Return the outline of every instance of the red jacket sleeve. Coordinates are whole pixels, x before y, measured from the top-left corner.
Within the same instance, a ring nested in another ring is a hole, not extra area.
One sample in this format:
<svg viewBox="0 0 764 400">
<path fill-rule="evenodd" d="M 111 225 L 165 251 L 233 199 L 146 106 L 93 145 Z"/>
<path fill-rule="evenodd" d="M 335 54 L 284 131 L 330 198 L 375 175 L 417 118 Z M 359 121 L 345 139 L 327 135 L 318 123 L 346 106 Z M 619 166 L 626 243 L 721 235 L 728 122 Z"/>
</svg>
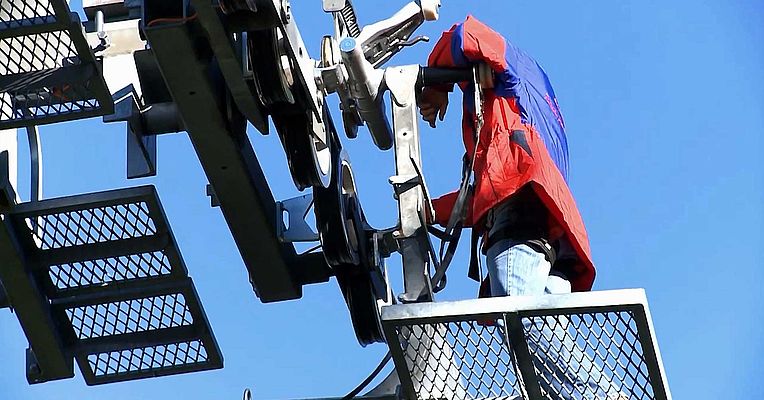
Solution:
<svg viewBox="0 0 764 400">
<path fill-rule="evenodd" d="M 444 195 L 436 199 L 432 200 L 434 211 L 435 209 L 435 215 L 434 219 L 435 223 L 444 227 L 448 224 L 454 205 L 458 196 L 458 190 Z M 472 203 L 471 194 L 466 203 L 468 208 L 465 220 L 464 227 L 472 227 L 474 224 L 473 220 Z"/>
</svg>

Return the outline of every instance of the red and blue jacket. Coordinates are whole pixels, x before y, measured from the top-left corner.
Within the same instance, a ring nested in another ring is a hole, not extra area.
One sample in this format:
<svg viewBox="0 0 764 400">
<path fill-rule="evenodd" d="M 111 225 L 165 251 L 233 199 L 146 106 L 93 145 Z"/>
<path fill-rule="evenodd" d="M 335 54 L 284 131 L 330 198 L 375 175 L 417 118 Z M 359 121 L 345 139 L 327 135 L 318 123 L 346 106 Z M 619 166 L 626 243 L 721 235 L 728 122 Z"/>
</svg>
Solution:
<svg viewBox="0 0 764 400">
<path fill-rule="evenodd" d="M 487 64 L 495 74 L 494 88 L 484 93 L 484 126 L 481 132 L 474 165 L 475 188 L 468 212 L 467 225 L 477 229 L 483 225 L 487 212 L 526 185 L 530 185 L 549 211 L 549 225 L 550 239 L 555 240 L 566 236 L 578 257 L 577 274 L 571 283 L 574 291 L 591 290 L 595 275 L 586 228 L 567 184 L 568 166 L 568 151 L 564 121 L 548 77 L 538 63 L 494 31 L 470 15 L 465 22 L 455 25 L 440 38 L 429 57 L 428 65 L 432 67 L 461 67 L 483 63 Z M 474 85 L 463 84 L 464 97 L 463 140 L 469 157 L 475 149 Z M 443 225 L 447 224 L 457 193 L 451 193 L 433 201 L 436 212 L 435 221 Z"/>
</svg>

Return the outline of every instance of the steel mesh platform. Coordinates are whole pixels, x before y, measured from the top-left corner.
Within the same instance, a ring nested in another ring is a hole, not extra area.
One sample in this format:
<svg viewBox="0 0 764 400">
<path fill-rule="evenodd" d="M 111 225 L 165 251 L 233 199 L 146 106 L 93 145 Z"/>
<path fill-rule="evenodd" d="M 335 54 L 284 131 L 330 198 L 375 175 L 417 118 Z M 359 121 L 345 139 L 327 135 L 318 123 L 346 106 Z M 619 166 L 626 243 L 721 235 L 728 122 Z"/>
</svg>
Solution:
<svg viewBox="0 0 764 400">
<path fill-rule="evenodd" d="M 38 286 L 50 307 L 50 313 L 66 348 L 64 352 L 74 356 L 87 383 L 91 385 L 218 368 L 222 368 L 222 357 L 192 282 L 180 255 L 153 187 L 147 186 L 22 204 L 14 207 L 8 221 L 30 266 Z"/>
<path fill-rule="evenodd" d="M 586 398 L 607 399 L 671 399 L 669 393 L 644 294 L 641 290 L 614 291 L 542 296 L 538 298 L 495 298 L 446 303 L 432 303 L 397 305 L 383 308 L 382 316 L 385 332 L 402 385 L 402 392 L 410 399 L 572 399 Z"/>
<path fill-rule="evenodd" d="M 0 130 L 99 116 L 113 112 L 113 101 L 102 75 L 100 66 L 87 42 L 78 15 L 71 12 L 65 0 L 0 0 Z"/>
</svg>

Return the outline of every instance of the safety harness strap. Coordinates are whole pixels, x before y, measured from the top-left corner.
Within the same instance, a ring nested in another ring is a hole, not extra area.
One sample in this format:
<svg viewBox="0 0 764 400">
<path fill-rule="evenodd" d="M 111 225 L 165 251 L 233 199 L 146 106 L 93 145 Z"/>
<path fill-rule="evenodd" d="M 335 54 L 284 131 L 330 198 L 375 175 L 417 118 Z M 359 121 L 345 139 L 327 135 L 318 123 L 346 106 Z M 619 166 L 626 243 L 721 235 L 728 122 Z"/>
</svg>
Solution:
<svg viewBox="0 0 764 400">
<path fill-rule="evenodd" d="M 475 128 L 473 133 L 474 147 L 471 158 L 466 152 L 463 159 L 462 179 L 457 197 L 455 202 L 445 231 L 447 239 L 441 242 L 440 252 L 441 260 L 431 280 L 434 293 L 442 290 L 445 286 L 445 274 L 455 254 L 467 214 L 468 208 L 468 201 L 471 197 L 473 188 L 472 183 L 474 164 L 480 141 L 480 133 L 484 125 L 483 108 L 483 96 L 482 89 L 478 75 L 478 66 L 473 68 L 475 114 Z"/>
</svg>

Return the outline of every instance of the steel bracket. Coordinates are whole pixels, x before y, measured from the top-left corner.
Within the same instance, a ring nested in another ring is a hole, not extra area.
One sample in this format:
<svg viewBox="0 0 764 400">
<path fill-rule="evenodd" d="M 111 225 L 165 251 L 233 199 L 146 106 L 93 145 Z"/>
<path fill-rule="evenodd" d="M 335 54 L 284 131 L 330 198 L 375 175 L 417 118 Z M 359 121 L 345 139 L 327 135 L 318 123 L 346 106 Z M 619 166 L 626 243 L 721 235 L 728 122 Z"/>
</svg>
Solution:
<svg viewBox="0 0 764 400">
<path fill-rule="evenodd" d="M 278 215 L 276 219 L 277 223 L 277 234 L 281 242 L 315 242 L 319 241 L 319 234 L 312 229 L 308 224 L 305 219 L 313 205 L 313 194 L 308 194 L 283 201 L 276 202 Z M 288 225 L 284 223 L 284 215 L 286 214 L 288 218 Z"/>
<path fill-rule="evenodd" d="M 129 85 L 114 94 L 115 108 L 115 113 L 103 117 L 104 123 L 119 122 L 127 122 L 127 179 L 141 178 L 156 175 L 156 161 L 157 155 L 156 136 L 147 134 L 145 130 L 145 120 L 139 98 L 133 86 Z"/>
<path fill-rule="evenodd" d="M 423 185 L 424 182 L 420 174 L 414 175 L 396 175 L 389 178 L 389 183 L 393 186 L 395 194 L 395 198 L 398 199 L 401 194 L 405 193 L 410 190 Z"/>
</svg>

